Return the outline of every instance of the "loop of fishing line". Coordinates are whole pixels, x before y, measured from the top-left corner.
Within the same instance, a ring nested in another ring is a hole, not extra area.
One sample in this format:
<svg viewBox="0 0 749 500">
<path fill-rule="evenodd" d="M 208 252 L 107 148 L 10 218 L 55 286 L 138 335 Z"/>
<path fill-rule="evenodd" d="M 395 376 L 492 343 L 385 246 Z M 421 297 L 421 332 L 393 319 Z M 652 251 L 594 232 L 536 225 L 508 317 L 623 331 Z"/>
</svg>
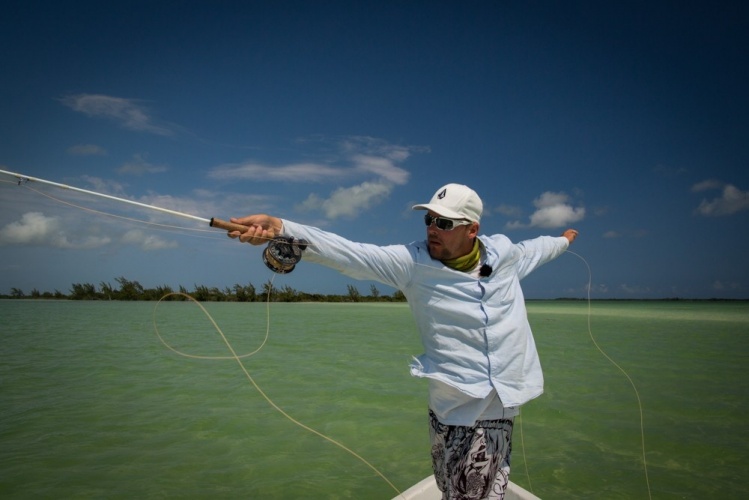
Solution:
<svg viewBox="0 0 749 500">
<path fill-rule="evenodd" d="M 265 392 L 254 379 L 241 360 L 258 353 L 265 345 L 269 337 L 270 329 L 270 298 L 272 290 L 272 284 L 274 276 L 271 276 L 266 303 L 266 332 L 264 340 L 255 351 L 242 355 L 237 354 L 234 348 L 218 324 L 204 306 L 190 295 L 180 292 L 174 292 L 164 295 L 155 305 L 153 315 L 153 326 L 159 340 L 170 350 L 180 356 L 196 359 L 223 360 L 235 360 L 249 382 L 270 406 L 293 424 L 319 437 L 345 451 L 365 465 L 388 484 L 400 497 L 404 494 L 377 468 L 363 457 L 342 443 L 303 423 L 293 417 L 274 402 Z M 203 356 L 184 353 L 172 347 L 161 335 L 156 324 L 156 313 L 159 303 L 169 296 L 182 296 L 190 300 L 198 306 L 213 326 L 230 353 L 230 356 Z"/>
<path fill-rule="evenodd" d="M 634 382 L 628 373 L 600 347 L 593 334 L 591 325 L 592 307 L 591 301 L 592 273 L 590 266 L 586 260 L 580 255 L 567 249 L 566 252 L 577 257 L 585 264 L 588 274 L 588 282 L 586 287 L 587 297 L 587 326 L 588 334 L 593 344 L 600 353 L 606 359 L 623 374 L 630 384 L 636 397 L 638 407 L 640 423 L 640 431 L 643 466 L 648 493 L 648 498 L 652 499 L 651 489 L 649 480 L 646 456 L 644 421 L 644 412 L 639 392 Z M 529 484 L 529 491 L 533 492 L 530 486 L 530 476 L 528 473 L 527 460 L 525 460 L 526 473 Z M 521 442 L 521 446 L 524 450 L 523 434 L 522 429 L 522 419 L 520 422 Z"/>
<path fill-rule="evenodd" d="M 180 296 L 192 302 L 199 307 L 214 328 L 220 335 L 226 344 L 228 343 L 221 329 L 212 316 L 201 303 L 189 294 L 181 292 L 170 292 L 161 297 L 154 307 L 152 315 L 152 320 L 154 331 L 158 338 L 165 347 L 175 353 L 186 358 L 212 360 L 223 360 L 242 359 L 247 358 L 259 352 L 265 345 L 269 337 L 270 331 L 269 310 L 268 313 L 268 320 L 266 323 L 266 330 L 264 338 L 259 347 L 253 351 L 242 355 L 236 355 L 230 347 L 233 356 L 212 356 L 189 354 L 176 349 L 165 340 L 159 331 L 156 320 L 156 313 L 160 303 L 169 297 L 176 296 Z M 273 279 L 271 277 L 269 291 L 269 295 L 272 288 L 272 283 Z M 266 304 L 269 309 L 269 301 Z"/>
<path fill-rule="evenodd" d="M 266 331 L 264 339 L 260 346 L 251 352 L 239 356 L 219 326 L 204 306 L 190 295 L 180 292 L 171 292 L 161 297 L 154 307 L 153 318 L 154 331 L 162 344 L 177 355 L 194 359 L 225 360 L 234 359 L 248 380 L 269 405 L 292 423 L 340 448 L 364 464 L 383 480 L 401 497 L 402 492 L 378 469 L 363 457 L 348 447 L 336 440 L 310 427 L 294 418 L 277 405 L 260 387 L 243 364 L 241 360 L 256 354 L 265 346 L 270 334 L 270 298 L 272 290 L 273 276 L 270 281 L 266 303 Z M 181 296 L 190 300 L 198 306 L 211 323 L 229 351 L 231 356 L 207 356 L 185 353 L 171 346 L 160 333 L 156 321 L 156 312 L 161 302 L 171 296 Z M 305 241 L 299 241 L 282 238 L 265 238 L 270 242 L 263 254 L 263 259 L 267 267 L 277 273 L 284 274 L 292 271 L 301 258 L 301 252 L 310 244 Z M 85 207 L 63 200 L 28 186 L 28 180 L 40 180 L 14 174 L 18 178 L 17 184 L 59 203 L 88 212 L 161 228 L 178 229 L 199 232 L 212 232 L 216 229 L 202 229 L 162 224 L 114 214 Z M 194 219 L 201 219 L 197 217 L 110 196 L 70 187 L 47 181 L 42 181 L 45 183 L 86 193 L 161 211 Z M 10 181 L 0 180 L 6 183 Z M 7 174 L 12 173 L 1 171 Z"/>
</svg>

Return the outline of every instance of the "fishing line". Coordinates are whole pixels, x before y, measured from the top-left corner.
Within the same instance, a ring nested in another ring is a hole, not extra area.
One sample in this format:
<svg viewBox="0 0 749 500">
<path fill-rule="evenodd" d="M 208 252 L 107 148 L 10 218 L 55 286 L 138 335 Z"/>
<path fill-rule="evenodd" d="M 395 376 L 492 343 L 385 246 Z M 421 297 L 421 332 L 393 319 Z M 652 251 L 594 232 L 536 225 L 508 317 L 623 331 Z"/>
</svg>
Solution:
<svg viewBox="0 0 749 500">
<path fill-rule="evenodd" d="M 19 180 L 18 185 L 56 202 L 61 204 L 87 212 L 127 221 L 146 225 L 162 229 L 173 229 L 197 232 L 206 232 L 213 233 L 215 230 L 172 225 L 159 223 L 120 215 L 94 209 L 63 200 L 42 191 L 29 186 L 27 182 Z M 2 180 L 1 182 L 16 184 L 15 182 Z"/>
<path fill-rule="evenodd" d="M 629 382 L 636 396 L 639 414 L 640 424 L 640 434 L 641 440 L 642 458 L 646 483 L 648 492 L 648 498 L 652 499 L 651 491 L 648 474 L 648 469 L 646 457 L 644 422 L 644 415 L 643 408 L 639 392 L 634 382 L 628 373 L 600 347 L 592 332 L 591 321 L 592 314 L 591 303 L 592 273 L 591 269 L 587 261 L 580 255 L 567 249 L 566 252 L 579 258 L 585 265 L 588 271 L 587 296 L 587 328 L 589 336 L 593 344 L 600 353 L 605 358 L 623 374 Z M 522 451 L 525 457 L 525 452 L 522 429 L 522 419 L 520 422 L 521 442 Z M 525 460 L 525 465 L 529 486 L 529 490 L 532 491 L 530 484 L 530 476 L 528 472 L 527 460 Z"/>
<path fill-rule="evenodd" d="M 58 198 L 28 186 L 29 182 L 33 181 L 59 188 L 119 202 L 197 221 L 208 224 L 211 228 L 243 233 L 250 228 L 214 217 L 210 219 L 204 218 L 181 212 L 101 193 L 7 171 L 0 169 L 0 173 L 16 177 L 16 181 L 9 181 L 0 179 L 2 183 L 16 184 L 61 204 L 96 214 L 150 226 L 158 229 L 181 230 L 196 232 L 214 232 L 214 229 L 203 229 L 165 224 L 119 215 L 82 206 Z M 306 241 L 280 236 L 270 238 L 258 237 L 268 240 L 269 244 L 262 254 L 263 261 L 267 267 L 277 273 L 284 274 L 292 271 L 297 263 L 301 260 L 301 252 L 310 244 Z"/>
<path fill-rule="evenodd" d="M 526 477 L 528 484 L 528 491 L 533 492 L 530 474 L 529 473 L 527 456 L 525 452 L 524 436 L 523 432 L 522 417 L 522 412 L 517 414 L 517 418 L 519 425 L 521 444 L 522 456 L 523 454 Z"/>
<path fill-rule="evenodd" d="M 250 383 L 266 401 L 273 408 L 295 425 L 331 443 L 360 461 L 388 484 L 400 496 L 404 495 L 381 471 L 363 457 L 342 443 L 310 427 L 291 416 L 275 403 L 260 387 L 243 364 L 242 359 L 252 356 L 261 350 L 268 340 L 270 329 L 270 299 L 273 279 L 271 279 L 266 304 L 267 310 L 266 332 L 264 340 L 255 351 L 241 355 L 237 353 L 219 326 L 202 304 L 192 297 L 181 292 L 172 292 L 163 296 L 154 307 L 153 322 L 155 333 L 163 345 L 176 354 L 187 358 L 216 360 L 229 359 L 235 360 Z M 220 336 L 231 356 L 204 356 L 185 353 L 174 348 L 161 336 L 156 323 L 156 310 L 161 302 L 169 296 L 183 296 L 198 305 Z M 60 199 L 27 186 L 29 181 L 33 181 L 125 203 L 207 223 L 212 227 L 230 230 L 246 231 L 247 227 L 213 218 L 207 219 L 129 200 L 6 171 L 0 169 L 0 173 L 14 176 L 18 180 L 12 184 L 17 184 L 62 204 L 93 213 L 163 228 L 207 232 L 211 230 L 168 225 L 117 215 L 74 204 Z M 291 272 L 296 264 L 301 258 L 301 252 L 309 243 L 281 237 L 279 238 L 268 238 L 269 245 L 263 255 L 264 261 L 269 268 L 280 274 Z M 0 180 L 0 182 L 11 183 L 10 181 Z"/>
<path fill-rule="evenodd" d="M 189 294 L 181 292 L 170 292 L 161 297 L 154 307 L 152 317 L 154 330 L 158 338 L 164 346 L 173 352 L 181 356 L 193 359 L 220 360 L 242 359 L 252 356 L 261 350 L 265 345 L 269 337 L 270 331 L 269 308 L 269 299 L 266 303 L 268 318 L 265 335 L 263 340 L 259 347 L 253 351 L 239 356 L 234 355 L 230 356 L 211 356 L 190 354 L 179 350 L 170 345 L 162 336 L 158 328 L 156 321 L 156 313 L 160 303 L 169 297 L 176 296 L 180 296 L 191 301 L 200 308 L 206 317 L 217 331 L 221 334 L 222 338 L 226 341 L 220 328 L 208 311 L 201 303 Z M 269 298 L 272 290 L 273 276 L 270 281 L 269 294 Z"/>
<path fill-rule="evenodd" d="M 55 182 L 8 171 L 0 170 L 0 174 L 10 175 L 16 178 L 19 186 L 32 181 L 56 187 L 102 198 L 112 200 L 131 205 L 149 209 L 169 214 L 202 222 L 209 222 L 209 220 L 197 216 L 147 204 L 124 198 L 114 196 L 90 190 L 80 188 Z"/>
<path fill-rule="evenodd" d="M 293 418 L 270 399 L 251 376 L 243 364 L 241 360 L 259 352 L 268 340 L 270 328 L 270 312 L 269 308 L 272 279 L 267 304 L 267 314 L 266 335 L 261 345 L 253 352 L 241 355 L 237 354 L 221 329 L 208 312 L 200 303 L 189 295 L 178 292 L 169 293 L 159 300 L 154 309 L 154 329 L 159 339 L 168 349 L 181 356 L 200 359 L 234 359 L 238 364 L 249 381 L 267 402 L 272 407 L 294 424 L 337 446 L 352 455 L 370 468 L 386 482 L 401 496 L 400 491 L 390 480 L 368 461 L 348 447 Z M 159 304 L 166 298 L 175 295 L 180 295 L 188 298 L 198 305 L 220 335 L 232 356 L 201 356 L 185 353 L 175 349 L 166 342 L 160 334 L 156 325 L 155 314 Z M 208 222 L 210 226 L 231 231 L 247 231 L 246 227 L 217 219 L 207 219 L 130 200 L 65 185 L 6 171 L 0 169 L 0 173 L 14 176 L 17 184 L 59 203 L 88 212 L 164 229 L 175 229 L 199 232 L 211 232 L 211 229 L 203 229 L 157 223 L 114 214 L 85 207 L 68 202 L 28 186 L 28 181 L 36 181 L 54 186 L 129 204 L 203 222 Z M 263 259 L 267 267 L 280 274 L 291 272 L 301 258 L 301 251 L 310 243 L 281 237 L 269 238 L 269 245 L 263 253 Z M 603 350 L 593 336 L 591 324 L 591 301 L 592 273 L 588 262 L 581 256 L 571 251 L 566 251 L 582 260 L 588 271 L 587 298 L 587 325 L 589 337 L 598 351 L 626 377 L 633 389 L 637 399 L 640 421 L 642 456 L 649 499 L 651 495 L 646 457 L 643 410 L 638 389 L 628 373 Z M 521 444 L 524 453 L 524 443 L 521 418 L 520 420 Z M 530 486 L 530 479 L 526 461 L 526 473 Z M 12 183 L 1 179 L 0 182 Z"/>
<path fill-rule="evenodd" d="M 170 293 L 161 298 L 154 308 L 153 323 L 156 334 L 161 342 L 171 351 L 181 356 L 196 359 L 222 360 L 231 359 L 235 360 L 249 382 L 268 404 L 293 424 L 321 438 L 348 453 L 368 467 L 391 487 L 400 497 L 404 494 L 378 469 L 363 457 L 342 443 L 303 423 L 293 417 L 276 404 L 262 389 L 252 376 L 241 360 L 259 352 L 264 346 L 269 338 L 270 326 L 270 300 L 274 275 L 271 279 L 266 302 L 266 331 L 264 340 L 256 350 L 248 354 L 238 355 L 220 327 L 202 304 L 189 295 L 179 292 Z M 231 356 L 201 356 L 184 353 L 170 346 L 160 334 L 156 324 L 156 309 L 161 301 L 170 296 L 182 296 L 190 300 L 198 306 L 211 323 L 229 351 Z"/>
<path fill-rule="evenodd" d="M 646 483 L 648 492 L 648 498 L 652 498 L 650 485 L 649 481 L 645 442 L 644 419 L 643 407 L 638 389 L 629 374 L 613 359 L 602 349 L 596 340 L 592 332 L 591 321 L 592 314 L 591 309 L 592 272 L 588 263 L 583 257 L 574 252 L 567 250 L 567 252 L 579 258 L 585 265 L 588 271 L 587 298 L 587 325 L 589 337 L 599 352 L 614 366 L 622 373 L 629 382 L 636 396 L 639 414 L 640 424 L 640 434 L 641 440 L 642 458 Z"/>
</svg>

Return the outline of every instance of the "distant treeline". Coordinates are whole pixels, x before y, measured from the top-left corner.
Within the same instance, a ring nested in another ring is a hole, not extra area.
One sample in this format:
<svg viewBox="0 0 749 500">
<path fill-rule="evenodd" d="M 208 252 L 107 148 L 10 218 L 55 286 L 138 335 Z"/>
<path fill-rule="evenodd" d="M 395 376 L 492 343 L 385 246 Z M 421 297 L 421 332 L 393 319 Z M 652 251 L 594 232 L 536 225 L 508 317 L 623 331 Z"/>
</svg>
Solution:
<svg viewBox="0 0 749 500">
<path fill-rule="evenodd" d="M 278 288 L 269 280 L 258 289 L 251 283 L 246 285 L 236 284 L 232 287 L 220 288 L 197 285 L 191 291 L 182 286 L 176 291 L 166 284 L 155 288 L 145 288 L 137 281 L 131 281 L 123 277 L 115 279 L 118 286 L 113 286 L 109 283 L 101 282 L 98 287 L 90 283 L 74 283 L 67 294 L 56 290 L 52 292 L 41 292 L 35 289 L 28 294 L 17 288 L 11 288 L 10 295 L 0 295 L 3 299 L 53 299 L 78 300 L 156 301 L 160 300 L 171 301 L 188 300 L 182 294 L 186 294 L 201 302 L 263 302 L 267 301 L 278 302 L 405 302 L 405 296 L 399 290 L 389 296 L 381 294 L 375 285 L 370 285 L 370 295 L 362 295 L 354 285 L 347 285 L 347 293 L 340 295 L 312 294 L 296 290 L 288 285 Z"/>
<path fill-rule="evenodd" d="M 57 290 L 53 292 L 44 292 L 34 289 L 28 294 L 17 288 L 11 288 L 10 294 L 0 294 L 0 299 L 40 299 L 85 300 L 154 301 L 162 300 L 169 301 L 189 300 L 180 294 L 188 295 L 201 302 L 295 302 L 407 302 L 404 294 L 398 290 L 391 295 L 381 294 L 375 285 L 370 285 L 370 295 L 362 295 L 354 285 L 347 285 L 347 294 L 312 294 L 297 290 L 287 285 L 280 288 L 274 287 L 269 279 L 259 290 L 251 283 L 246 285 L 236 284 L 232 287 L 219 288 L 196 285 L 192 291 L 181 285 L 177 291 L 166 285 L 146 289 L 137 281 L 131 281 L 123 277 L 115 278 L 117 288 L 106 282 L 100 283 L 98 287 L 90 283 L 74 283 L 67 294 Z M 748 299 L 715 298 L 691 299 L 675 297 L 665 297 L 652 299 L 637 298 L 633 299 L 611 298 L 591 299 L 595 302 L 604 301 L 673 301 L 696 302 L 712 301 L 721 302 L 744 302 Z M 586 301 L 586 298 L 568 297 L 561 297 L 553 300 L 562 301 Z"/>
</svg>

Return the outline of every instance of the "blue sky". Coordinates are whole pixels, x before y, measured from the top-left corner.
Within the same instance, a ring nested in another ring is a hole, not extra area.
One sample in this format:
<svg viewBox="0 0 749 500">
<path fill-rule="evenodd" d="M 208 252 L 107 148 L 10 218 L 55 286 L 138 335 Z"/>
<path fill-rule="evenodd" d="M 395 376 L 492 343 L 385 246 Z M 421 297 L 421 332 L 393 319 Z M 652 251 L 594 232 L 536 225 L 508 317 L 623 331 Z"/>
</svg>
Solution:
<svg viewBox="0 0 749 500">
<path fill-rule="evenodd" d="M 426 202 L 443 183 L 458 182 L 473 186 L 485 202 L 482 233 L 504 233 L 516 241 L 575 227 L 582 233 L 572 249 L 591 264 L 593 298 L 749 298 L 749 102 L 746 79 L 749 56 L 749 8 L 745 2 L 335 2 L 41 2 L 8 3 L 0 20 L 0 169 L 173 209 L 203 218 L 238 216 L 263 212 L 322 227 L 354 240 L 383 244 L 404 243 L 425 237 L 421 213 L 409 210 L 413 203 Z M 261 285 L 270 278 L 258 248 L 242 245 L 199 223 L 34 183 L 18 186 L 13 177 L 0 176 L 0 290 L 68 291 L 72 283 L 114 284 L 120 275 L 149 287 Z M 583 262 L 566 254 L 526 279 L 524 286 L 528 298 L 584 297 L 588 276 Z M 304 263 L 274 283 L 310 292 L 345 293 L 349 283 L 368 295 L 370 283 L 357 282 L 315 265 Z"/>
</svg>

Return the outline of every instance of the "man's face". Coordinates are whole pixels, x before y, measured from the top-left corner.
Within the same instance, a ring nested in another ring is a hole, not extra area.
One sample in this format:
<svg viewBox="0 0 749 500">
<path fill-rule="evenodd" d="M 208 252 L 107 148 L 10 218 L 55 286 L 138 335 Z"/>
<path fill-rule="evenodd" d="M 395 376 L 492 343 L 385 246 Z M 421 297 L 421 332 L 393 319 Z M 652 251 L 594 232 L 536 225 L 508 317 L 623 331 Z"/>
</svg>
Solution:
<svg viewBox="0 0 749 500">
<path fill-rule="evenodd" d="M 427 242 L 430 255 L 433 259 L 440 260 L 447 260 L 461 257 L 469 253 L 473 248 L 473 241 L 478 233 L 479 223 L 471 223 L 473 224 L 456 226 L 451 230 L 439 230 L 434 223 L 427 227 Z M 429 214 L 434 217 L 439 215 L 430 211 Z"/>
</svg>

